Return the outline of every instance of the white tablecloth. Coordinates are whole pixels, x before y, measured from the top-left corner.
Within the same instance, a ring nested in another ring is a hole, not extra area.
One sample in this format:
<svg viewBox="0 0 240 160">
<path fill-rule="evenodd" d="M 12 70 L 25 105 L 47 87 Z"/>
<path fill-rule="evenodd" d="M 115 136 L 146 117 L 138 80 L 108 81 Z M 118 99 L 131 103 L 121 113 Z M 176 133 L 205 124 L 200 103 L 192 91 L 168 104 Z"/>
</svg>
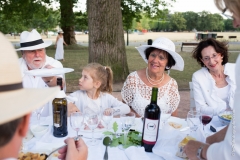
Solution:
<svg viewBox="0 0 240 160">
<path fill-rule="evenodd" d="M 142 152 L 143 155 L 147 155 L 151 160 L 161 160 L 165 159 L 174 159 L 178 160 L 179 158 L 175 156 L 178 143 L 189 133 L 189 129 L 185 131 L 176 130 L 167 124 L 161 129 L 159 131 L 158 141 L 154 147 L 155 151 L 154 153 L 148 153 L 143 151 L 140 147 L 136 148 L 131 148 L 131 153 L 135 155 L 134 151 L 138 152 Z M 49 129 L 47 133 L 38 139 L 34 137 L 30 140 L 24 144 L 29 151 L 40 151 L 49 152 L 54 149 L 64 144 L 63 140 L 68 137 L 72 137 L 76 136 L 76 132 L 72 129 L 68 119 L 68 136 L 61 138 L 57 138 L 53 136 L 52 131 L 52 117 L 41 118 L 41 124 L 50 124 Z M 192 136 L 198 140 L 205 141 L 205 135 L 210 135 L 214 133 L 209 129 L 211 124 L 213 126 L 218 130 L 222 127 L 217 117 L 214 117 L 210 124 L 205 127 L 205 134 L 204 134 L 202 130 L 202 126 L 200 126 L 199 130 L 195 132 Z M 102 143 L 102 140 L 97 140 L 100 142 L 95 146 L 88 146 L 88 160 L 102 159 L 104 155 L 105 147 Z M 126 154 L 130 153 L 127 151 L 121 150 L 117 147 L 108 147 L 109 160 L 129 160 Z M 167 121 L 177 121 L 183 125 L 182 128 L 187 127 L 187 122 L 183 119 L 172 117 Z M 142 131 L 142 123 L 141 119 L 136 118 L 135 123 L 134 129 Z M 78 132 L 85 137 L 90 137 L 82 139 L 86 142 L 90 140 L 91 136 L 91 132 L 82 131 Z M 94 138 L 103 138 L 103 135 L 100 131 L 96 130 Z M 120 118 L 113 118 L 112 123 L 116 121 L 119 126 L 119 130 L 116 132 L 121 132 L 120 125 Z M 33 119 L 30 125 L 37 123 Z M 164 147 L 160 146 L 164 144 Z M 58 158 L 53 158 L 56 159 Z"/>
</svg>

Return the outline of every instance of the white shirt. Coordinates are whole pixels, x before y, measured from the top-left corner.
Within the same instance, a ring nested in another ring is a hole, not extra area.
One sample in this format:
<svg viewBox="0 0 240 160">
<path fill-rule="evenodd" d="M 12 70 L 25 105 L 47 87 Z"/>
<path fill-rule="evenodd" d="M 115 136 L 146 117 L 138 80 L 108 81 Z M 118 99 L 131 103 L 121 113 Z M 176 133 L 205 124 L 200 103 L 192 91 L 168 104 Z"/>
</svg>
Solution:
<svg viewBox="0 0 240 160">
<path fill-rule="evenodd" d="M 215 81 L 207 69 L 208 68 L 203 67 L 203 68 L 199 70 L 194 73 L 192 78 L 193 90 L 194 95 L 195 105 L 198 111 L 201 107 L 207 108 L 208 107 L 213 107 L 215 111 L 215 114 L 222 110 L 227 109 L 228 106 L 225 101 L 221 99 L 218 95 L 217 88 L 215 84 Z M 230 87 L 229 91 L 226 93 L 227 97 L 227 101 L 229 102 L 229 105 L 232 109 L 233 105 L 233 100 L 236 86 L 235 77 L 235 64 L 231 63 L 227 63 L 224 67 L 224 74 L 227 75 L 226 80 L 228 84 Z"/>
<path fill-rule="evenodd" d="M 43 81 L 41 77 L 36 77 L 24 74 L 25 71 L 28 71 L 28 68 L 26 62 L 23 58 L 19 58 L 19 62 L 22 76 L 23 83 L 23 87 L 26 88 L 48 88 L 48 85 Z M 55 68 L 63 68 L 63 66 L 60 62 L 56 60 L 51 57 L 48 57 L 46 54 L 46 61 L 44 65 L 45 66 L 49 64 L 50 65 Z M 41 116 L 47 116 L 52 115 L 52 101 L 49 101 L 48 103 L 43 106 L 44 107 L 42 112 Z M 63 75 L 59 75 L 59 77 L 63 77 Z M 35 114 L 35 111 L 34 112 Z"/>
<path fill-rule="evenodd" d="M 71 101 L 71 102 L 75 104 L 81 112 L 84 112 L 84 108 L 87 107 L 93 107 L 90 109 L 95 110 L 101 109 L 102 110 L 108 108 L 112 108 L 114 111 L 114 115 L 125 114 L 129 113 L 130 111 L 130 107 L 127 105 L 123 103 L 116 98 L 110 94 L 101 92 L 99 97 L 95 100 L 93 100 L 87 96 L 86 92 L 81 90 L 79 90 L 70 94 L 68 97 L 74 97 L 76 99 L 77 97 L 77 101 Z M 89 105 L 93 103 L 96 103 L 96 105 Z M 100 104 L 101 106 L 98 105 Z M 71 100 L 67 100 L 69 101 Z M 96 108 L 93 108 L 94 107 Z"/>
<path fill-rule="evenodd" d="M 240 129 L 240 115 L 239 117 L 240 111 L 240 106 L 239 108 L 240 100 L 240 57 L 239 55 L 236 64 L 235 77 L 236 75 L 236 86 L 237 86 L 234 97 L 233 114 L 234 115 L 232 120 L 231 123 L 230 123 L 224 140 L 218 143 L 211 144 L 207 151 L 207 159 L 210 160 L 240 160 L 240 135 L 239 137 Z M 234 152 L 234 156 L 230 155 Z"/>
</svg>

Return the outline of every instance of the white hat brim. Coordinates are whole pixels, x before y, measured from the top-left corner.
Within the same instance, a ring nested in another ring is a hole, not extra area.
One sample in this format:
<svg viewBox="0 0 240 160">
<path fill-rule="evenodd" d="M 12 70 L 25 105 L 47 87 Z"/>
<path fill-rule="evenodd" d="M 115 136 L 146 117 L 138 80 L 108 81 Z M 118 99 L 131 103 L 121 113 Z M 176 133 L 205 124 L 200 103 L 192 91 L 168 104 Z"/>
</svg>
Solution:
<svg viewBox="0 0 240 160">
<path fill-rule="evenodd" d="M 48 88 L 38 89 L 40 88 L 34 89 L 26 89 L 26 88 L 5 92 L 0 92 L 1 111 L 0 114 L 0 125 L 4 123 L 8 122 L 21 117 L 25 115 L 42 106 L 48 102 L 48 101 L 53 99 L 55 95 L 59 92 L 60 88 L 58 87 L 50 87 L 52 88 Z"/>
<path fill-rule="evenodd" d="M 41 44 L 29 47 L 24 47 L 17 49 L 16 50 L 16 51 L 25 50 L 35 50 L 48 47 L 51 45 L 52 45 L 52 41 L 44 41 L 44 43 L 41 43 Z"/>
<path fill-rule="evenodd" d="M 176 62 L 176 64 L 170 68 L 172 69 L 182 71 L 183 71 L 184 67 L 184 61 L 181 56 L 177 53 L 173 51 L 169 50 L 168 49 L 153 45 L 141 45 L 143 46 L 135 47 L 138 51 L 145 62 L 148 63 L 148 60 L 146 58 L 145 51 L 146 49 L 151 47 L 163 50 L 169 53 L 173 57 Z"/>
</svg>

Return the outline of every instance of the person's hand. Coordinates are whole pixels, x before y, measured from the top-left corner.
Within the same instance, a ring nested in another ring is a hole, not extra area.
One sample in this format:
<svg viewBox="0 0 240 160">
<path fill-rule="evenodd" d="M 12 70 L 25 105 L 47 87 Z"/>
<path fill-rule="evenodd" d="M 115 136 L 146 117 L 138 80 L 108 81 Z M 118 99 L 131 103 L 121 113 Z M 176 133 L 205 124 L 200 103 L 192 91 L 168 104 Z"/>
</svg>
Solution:
<svg viewBox="0 0 240 160">
<path fill-rule="evenodd" d="M 60 159 L 65 160 L 86 160 L 88 155 L 88 149 L 86 145 L 82 139 L 81 137 L 80 140 L 76 142 L 75 142 L 73 138 L 68 138 L 64 141 L 67 145 L 67 146 L 58 150 L 58 152 L 61 154 L 57 157 Z"/>
<path fill-rule="evenodd" d="M 52 77 L 42 77 L 43 81 L 48 84 L 52 82 L 54 80 L 54 76 L 50 76 Z M 50 65 L 47 65 L 43 67 L 49 69 L 54 68 L 54 67 Z"/>
<path fill-rule="evenodd" d="M 185 147 L 184 145 L 184 151 L 182 152 L 186 152 L 185 153 L 190 160 L 199 160 L 197 156 L 197 152 L 200 147 L 208 146 L 209 145 L 198 141 L 190 140 L 186 145 Z"/>
<path fill-rule="evenodd" d="M 68 109 L 68 117 L 69 117 L 71 113 L 76 112 L 80 112 L 80 111 L 75 104 L 74 104 L 70 102 L 70 104 L 69 102 L 67 107 Z"/>
</svg>

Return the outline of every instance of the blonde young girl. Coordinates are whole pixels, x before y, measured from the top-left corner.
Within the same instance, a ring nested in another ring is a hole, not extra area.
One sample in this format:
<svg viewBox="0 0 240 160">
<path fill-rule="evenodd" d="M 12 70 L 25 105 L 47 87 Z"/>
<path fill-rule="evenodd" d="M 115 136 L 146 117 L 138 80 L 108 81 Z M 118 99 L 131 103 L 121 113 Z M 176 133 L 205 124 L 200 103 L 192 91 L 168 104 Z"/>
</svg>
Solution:
<svg viewBox="0 0 240 160">
<path fill-rule="evenodd" d="M 114 97 L 111 95 L 112 91 L 113 75 L 111 68 L 107 66 L 106 67 L 101 65 L 97 63 L 91 63 L 84 67 L 82 72 L 82 76 L 79 80 L 79 89 L 81 90 L 76 91 L 69 95 L 71 99 L 76 99 L 76 100 L 69 103 L 68 106 L 68 115 L 69 115 L 73 112 L 79 111 L 84 113 L 84 110 L 87 108 L 97 112 L 102 110 L 102 111 L 107 108 L 111 108 L 113 110 L 113 114 L 116 115 L 122 114 L 126 114 L 130 112 L 130 110 L 129 106 L 119 101 Z"/>
</svg>

